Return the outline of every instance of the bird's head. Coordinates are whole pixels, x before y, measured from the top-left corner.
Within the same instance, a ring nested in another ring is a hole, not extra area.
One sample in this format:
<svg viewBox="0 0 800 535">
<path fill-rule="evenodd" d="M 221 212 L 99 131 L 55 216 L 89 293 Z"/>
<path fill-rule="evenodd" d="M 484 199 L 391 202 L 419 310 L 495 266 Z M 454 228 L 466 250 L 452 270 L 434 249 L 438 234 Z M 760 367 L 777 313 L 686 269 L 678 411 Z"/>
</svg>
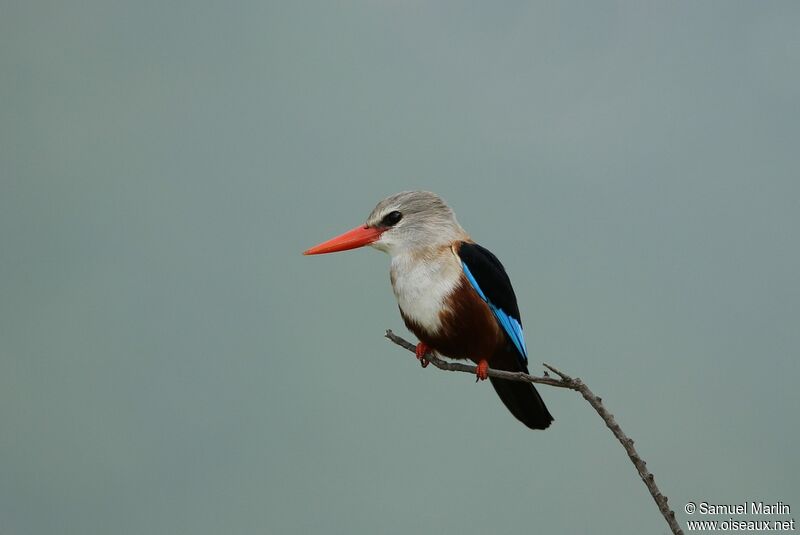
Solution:
<svg viewBox="0 0 800 535">
<path fill-rule="evenodd" d="M 457 240 L 467 238 L 466 233 L 458 223 L 452 210 L 437 194 L 425 191 L 410 191 L 396 194 L 381 200 L 368 216 L 366 223 L 307 250 L 304 255 L 321 254 L 352 249 L 368 245 L 388 253 L 393 256 L 407 252 L 418 251 L 449 245 Z"/>
</svg>

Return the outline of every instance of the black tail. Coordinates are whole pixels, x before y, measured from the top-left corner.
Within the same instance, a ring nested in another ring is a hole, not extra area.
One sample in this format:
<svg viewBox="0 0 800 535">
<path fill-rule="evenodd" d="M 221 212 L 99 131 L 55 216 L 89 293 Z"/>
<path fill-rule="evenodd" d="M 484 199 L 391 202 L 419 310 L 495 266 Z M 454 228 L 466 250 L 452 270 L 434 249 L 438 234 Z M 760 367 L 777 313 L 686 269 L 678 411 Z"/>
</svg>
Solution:
<svg viewBox="0 0 800 535">
<path fill-rule="evenodd" d="M 533 384 L 525 382 L 504 380 L 490 377 L 490 381 L 498 395 L 505 405 L 514 416 L 528 427 L 532 429 L 545 429 L 549 427 L 553 419 Z"/>
</svg>

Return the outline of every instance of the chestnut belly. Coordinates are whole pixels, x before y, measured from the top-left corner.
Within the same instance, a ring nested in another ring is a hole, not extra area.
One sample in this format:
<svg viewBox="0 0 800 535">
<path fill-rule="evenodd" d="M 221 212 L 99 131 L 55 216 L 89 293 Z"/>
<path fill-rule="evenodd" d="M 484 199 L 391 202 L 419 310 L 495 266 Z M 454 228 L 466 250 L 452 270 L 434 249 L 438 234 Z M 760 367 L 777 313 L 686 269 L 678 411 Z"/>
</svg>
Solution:
<svg viewBox="0 0 800 535">
<path fill-rule="evenodd" d="M 421 341 L 442 355 L 454 359 L 470 359 L 476 362 L 485 359 L 491 362 L 496 354 L 503 354 L 508 352 L 506 337 L 487 304 L 477 294 L 463 278 L 461 282 L 445 301 L 443 309 L 440 313 L 441 327 L 435 332 L 428 331 L 401 310 L 402 317 L 406 325 Z"/>
</svg>

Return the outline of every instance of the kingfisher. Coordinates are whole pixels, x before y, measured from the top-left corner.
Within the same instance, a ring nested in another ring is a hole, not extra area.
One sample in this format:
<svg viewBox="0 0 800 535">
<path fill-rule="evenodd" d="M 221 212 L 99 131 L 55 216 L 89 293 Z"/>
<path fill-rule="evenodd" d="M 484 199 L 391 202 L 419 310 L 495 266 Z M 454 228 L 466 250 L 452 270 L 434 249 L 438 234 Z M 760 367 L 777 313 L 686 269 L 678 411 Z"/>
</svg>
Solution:
<svg viewBox="0 0 800 535">
<path fill-rule="evenodd" d="M 428 365 L 425 356 L 428 350 L 452 359 L 469 359 L 477 364 L 476 380 L 489 379 L 497 394 L 514 417 L 531 429 L 547 429 L 554 420 L 532 383 L 487 377 L 489 368 L 528 373 L 527 352 L 517 300 L 509 278 L 501 262 L 490 251 L 474 242 L 458 222 L 452 209 L 437 194 L 426 191 L 406 191 L 388 197 L 379 202 L 366 219 L 366 223 L 305 251 L 303 255 L 317 255 L 369 246 L 390 254 L 390 281 L 405 325 L 419 340 L 415 353 L 423 366 Z"/>
</svg>

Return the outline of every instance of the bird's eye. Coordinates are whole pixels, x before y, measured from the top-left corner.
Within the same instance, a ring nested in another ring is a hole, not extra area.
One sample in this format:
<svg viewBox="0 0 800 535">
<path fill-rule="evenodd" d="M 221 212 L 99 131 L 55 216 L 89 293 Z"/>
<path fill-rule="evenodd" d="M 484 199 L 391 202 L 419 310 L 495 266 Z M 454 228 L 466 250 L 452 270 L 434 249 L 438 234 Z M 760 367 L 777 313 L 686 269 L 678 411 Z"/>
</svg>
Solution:
<svg viewBox="0 0 800 535">
<path fill-rule="evenodd" d="M 402 218 L 401 212 L 397 211 L 392 211 L 382 218 L 381 223 L 382 226 L 390 227 L 396 225 Z"/>
</svg>

